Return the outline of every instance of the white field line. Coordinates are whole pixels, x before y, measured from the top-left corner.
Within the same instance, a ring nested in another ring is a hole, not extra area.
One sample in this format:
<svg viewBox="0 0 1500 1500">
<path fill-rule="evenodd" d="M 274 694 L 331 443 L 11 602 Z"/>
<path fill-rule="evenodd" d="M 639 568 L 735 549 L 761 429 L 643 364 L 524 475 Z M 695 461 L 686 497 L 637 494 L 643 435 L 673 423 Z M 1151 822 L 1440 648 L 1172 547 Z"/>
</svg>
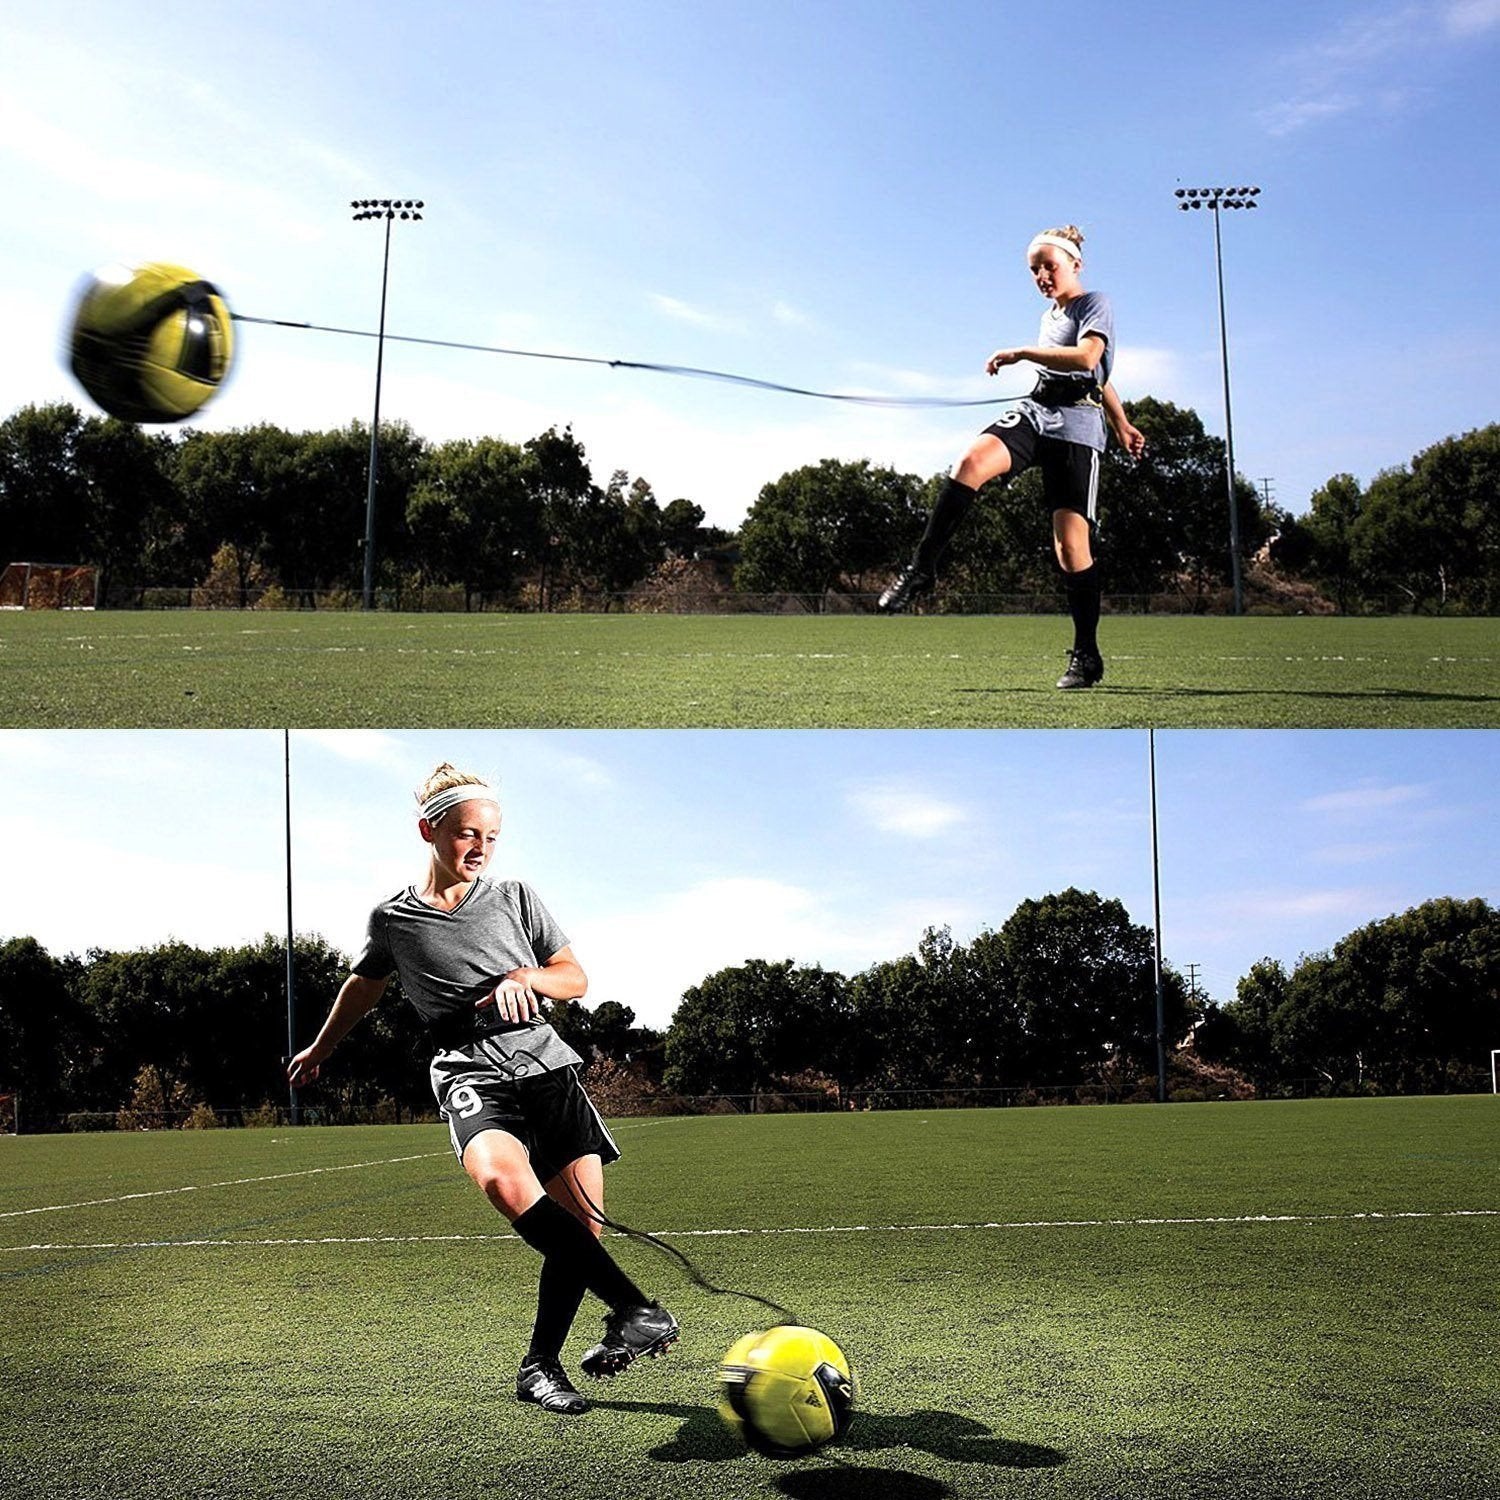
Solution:
<svg viewBox="0 0 1500 1500">
<path fill-rule="evenodd" d="M 344 1171 L 450 1155 L 450 1151 L 439 1151 L 357 1163 L 323 1167 L 216 1182 L 137 1192 L 90 1200 L 0 1212 L 0 1219 L 4 1219 L 106 1205 L 172 1195 Z"/>
<path fill-rule="evenodd" d="M 863 1224 L 769 1228 L 730 1228 L 651 1232 L 661 1239 L 923 1232 L 958 1232 L 1095 1228 L 1142 1228 L 1168 1226 L 1206 1226 L 1341 1222 L 1347 1223 L 1500 1217 L 1500 1208 L 1438 1211 L 1376 1211 L 1345 1213 L 1058 1220 L 1054 1221 L 1002 1221 L 938 1224 Z M 262 1248 L 300 1246 L 449 1243 L 521 1242 L 514 1234 L 379 1235 L 375 1236 L 238 1239 L 167 1239 L 132 1242 L 46 1243 L 0 1246 L 0 1253 L 163 1249 L 168 1248 Z"/>
<path fill-rule="evenodd" d="M 233 1187 L 319 1174 L 345 1171 L 432 1158 L 451 1156 L 451 1151 L 443 1150 L 341 1165 L 139 1192 L 103 1198 L 0 1212 L 1 1219 L 84 1208 L 226 1187 Z M 675 1123 L 680 1119 L 693 1118 L 684 1116 L 628 1123 L 614 1127 L 614 1133 L 663 1124 Z"/>
</svg>

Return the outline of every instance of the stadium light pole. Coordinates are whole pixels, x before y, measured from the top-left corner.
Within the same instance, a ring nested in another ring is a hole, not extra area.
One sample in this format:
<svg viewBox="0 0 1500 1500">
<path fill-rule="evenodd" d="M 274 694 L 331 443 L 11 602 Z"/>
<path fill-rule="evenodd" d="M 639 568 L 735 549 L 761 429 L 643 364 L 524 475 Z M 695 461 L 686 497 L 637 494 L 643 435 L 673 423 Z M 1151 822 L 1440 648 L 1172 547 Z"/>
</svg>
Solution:
<svg viewBox="0 0 1500 1500">
<path fill-rule="evenodd" d="M 292 882 L 291 783 L 289 729 L 284 729 L 285 832 L 286 916 L 286 973 L 285 977 L 287 1009 L 287 1057 L 289 1062 L 297 1051 L 294 958 Z M 290 1120 L 293 1127 L 301 1124 L 299 1092 L 296 1085 L 289 1085 Z"/>
<path fill-rule="evenodd" d="M 1161 915 L 1154 727 L 1148 730 L 1148 745 L 1154 926 L 1154 968 L 1156 1023 L 1156 1044 L 1159 1102 L 1166 1102 L 1165 1020 L 1162 961 Z"/>
<path fill-rule="evenodd" d="M 1257 186 L 1180 188 L 1175 190 L 1179 210 L 1186 211 L 1210 208 L 1213 213 L 1226 433 L 1226 481 L 1230 518 L 1231 558 L 1234 615 L 1243 614 L 1239 519 L 1235 493 L 1233 446 L 1227 333 L 1220 224 L 1220 209 L 1255 209 L 1261 189 Z"/>
<path fill-rule="evenodd" d="M 374 411 L 372 420 L 367 497 L 363 579 L 363 609 L 373 609 L 374 561 L 374 537 L 378 452 L 380 399 L 383 368 L 383 344 L 386 310 L 391 227 L 396 220 L 421 220 L 424 202 L 413 200 L 351 200 L 352 220 L 383 220 L 385 227 L 381 298 L 378 335 Z"/>
</svg>

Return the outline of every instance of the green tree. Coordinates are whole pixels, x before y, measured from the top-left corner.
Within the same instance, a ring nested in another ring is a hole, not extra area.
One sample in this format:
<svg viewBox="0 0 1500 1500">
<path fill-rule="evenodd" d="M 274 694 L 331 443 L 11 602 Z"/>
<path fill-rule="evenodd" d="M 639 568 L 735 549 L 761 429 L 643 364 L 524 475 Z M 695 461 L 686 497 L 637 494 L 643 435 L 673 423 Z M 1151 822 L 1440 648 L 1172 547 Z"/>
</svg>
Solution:
<svg viewBox="0 0 1500 1500">
<path fill-rule="evenodd" d="M 1304 957 L 1293 974 L 1286 998 L 1276 1015 L 1277 1045 L 1294 1076 L 1316 1075 L 1332 1091 L 1355 1089 L 1406 1092 L 1480 1086 L 1486 1073 L 1487 1038 L 1500 1024 L 1500 915 L 1484 901 L 1441 898 L 1361 927 L 1340 940 L 1329 953 Z"/>
<path fill-rule="evenodd" d="M 1026 1042 L 1031 1082 L 1069 1083 L 1093 1076 L 1107 1063 L 1118 1058 L 1141 1068 L 1152 1064 L 1155 1052 L 1154 946 L 1150 930 L 1132 923 L 1121 902 L 1072 888 L 1037 900 L 1023 901 L 999 931 Z M 1181 977 L 1169 971 L 1163 976 L 1167 1046 L 1174 1046 L 1185 1035 L 1193 1019 Z"/>
<path fill-rule="evenodd" d="M 1112 444 L 1101 457 L 1099 553 L 1107 574 L 1107 588 L 1112 592 L 1149 593 L 1182 586 L 1203 602 L 1209 591 L 1230 581 L 1230 529 L 1225 487 L 1225 453 L 1223 441 L 1206 433 L 1197 412 L 1148 397 L 1125 404 L 1126 413 L 1147 438 L 1146 455 L 1136 463 Z M 1236 475 L 1235 492 L 1243 563 L 1256 551 L 1269 534 L 1269 523 L 1253 485 Z"/>
<path fill-rule="evenodd" d="M 844 977 L 816 966 L 798 966 L 790 959 L 775 963 L 753 958 L 742 965 L 719 970 L 685 992 L 671 1022 L 665 1042 L 666 1087 L 682 1094 L 752 1094 L 806 1068 L 824 1068 L 826 1045 L 843 1002 Z"/>
<path fill-rule="evenodd" d="M 541 530 L 541 505 L 530 484 L 528 458 L 520 447 L 494 438 L 446 442 L 428 453 L 407 508 L 409 556 L 426 582 L 462 584 L 468 610 L 476 593 L 508 591 L 537 552 Z"/>
<path fill-rule="evenodd" d="M 362 587 L 370 433 L 359 423 L 337 429 L 296 434 L 287 481 L 288 499 L 285 508 L 268 514 L 266 540 L 269 567 L 286 591 L 307 607 L 314 606 L 318 592 Z M 402 486 L 411 462 L 406 450 L 413 440 L 402 428 L 383 429 L 383 477 L 376 510 L 382 544 L 391 538 L 387 507 L 402 504 Z"/>
<path fill-rule="evenodd" d="M 177 448 L 174 479 L 193 535 L 194 578 L 201 578 L 218 547 L 226 545 L 233 549 L 241 607 L 249 603 L 252 573 L 269 565 L 268 537 L 290 509 L 294 492 L 292 477 L 296 443 L 287 432 L 268 423 L 256 427 L 223 432 L 191 431 Z"/>
<path fill-rule="evenodd" d="M 1358 579 L 1354 555 L 1354 534 L 1364 503 L 1363 489 L 1352 475 L 1340 474 L 1334 476 L 1312 496 L 1305 526 L 1310 536 L 1312 553 L 1308 566 L 1313 574 L 1332 590 L 1340 612 L 1347 612 L 1352 592 Z"/>
<path fill-rule="evenodd" d="M 77 959 L 55 959 L 32 937 L 20 937 L 0 944 L 0 1092 L 20 1095 L 20 1128 L 45 1128 L 66 1110 L 79 1067 L 91 1048 L 85 1019 L 76 997 L 79 965 Z"/>
<path fill-rule="evenodd" d="M 54 562 L 86 562 L 89 509 L 88 484 L 77 463 L 77 448 L 84 421 L 79 411 L 69 403 L 24 406 L 0 423 L 0 566 L 13 561 Z"/>
<path fill-rule="evenodd" d="M 632 482 L 625 471 L 615 471 L 608 486 L 603 491 L 593 488 L 568 511 L 562 530 L 562 555 L 567 574 L 574 583 L 586 589 L 611 595 L 623 592 L 641 581 L 662 558 L 661 514 L 649 483 L 639 477 Z"/>
<path fill-rule="evenodd" d="M 1235 1000 L 1222 1007 L 1210 1006 L 1194 1040 L 1199 1052 L 1209 1062 L 1223 1062 L 1245 1073 L 1259 1092 L 1265 1092 L 1285 1075 L 1285 1066 L 1278 1049 L 1278 1019 L 1288 997 L 1289 977 L 1281 962 L 1268 957 L 1258 961 L 1238 982 Z"/>
<path fill-rule="evenodd" d="M 826 1034 L 831 1047 L 829 1070 L 842 1086 L 895 1091 L 932 1088 L 969 1080 L 955 1077 L 955 1058 L 961 1044 L 946 1024 L 950 999 L 952 940 L 945 928 L 926 932 L 916 954 L 878 963 L 848 980 L 845 1004 Z"/>
<path fill-rule="evenodd" d="M 592 479 L 584 447 L 567 427 L 560 433 L 555 426 L 526 442 L 527 479 L 540 508 L 541 531 L 538 582 L 539 606 L 544 609 L 551 609 L 567 560 L 567 544 L 578 528 L 575 517 L 592 493 Z"/>
<path fill-rule="evenodd" d="M 155 561 L 152 544 L 157 531 L 169 526 L 177 498 L 171 475 L 174 461 L 173 441 L 162 433 L 147 434 L 141 427 L 111 418 L 87 418 L 76 435 L 76 462 L 87 493 L 86 535 L 81 539 L 82 555 L 99 568 L 99 597 L 105 599 L 116 580 L 137 584 L 150 582 Z"/>
<path fill-rule="evenodd" d="M 742 528 L 742 559 L 735 578 L 739 587 L 752 591 L 820 594 L 846 580 L 858 591 L 865 590 L 871 569 L 885 570 L 912 546 L 923 523 L 921 480 L 871 465 L 867 459 L 852 463 L 830 460 L 791 471 L 763 487 Z"/>
</svg>

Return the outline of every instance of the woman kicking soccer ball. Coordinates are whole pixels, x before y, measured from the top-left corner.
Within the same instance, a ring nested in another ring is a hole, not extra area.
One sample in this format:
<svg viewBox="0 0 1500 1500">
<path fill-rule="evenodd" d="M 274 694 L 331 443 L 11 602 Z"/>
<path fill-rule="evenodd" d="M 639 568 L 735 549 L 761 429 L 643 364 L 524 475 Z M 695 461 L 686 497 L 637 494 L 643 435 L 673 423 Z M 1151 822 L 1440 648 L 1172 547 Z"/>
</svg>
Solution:
<svg viewBox="0 0 1500 1500">
<path fill-rule="evenodd" d="M 987 361 L 987 373 L 1024 361 L 1040 366 L 1041 376 L 1033 392 L 980 434 L 953 470 L 935 506 L 912 561 L 881 596 L 877 607 L 888 614 L 906 609 L 917 596 L 932 589 L 938 558 L 984 483 L 1039 465 L 1051 514 L 1055 552 L 1063 573 L 1075 634 L 1069 667 L 1056 686 L 1066 689 L 1092 687 L 1104 678 L 1097 640 L 1100 599 L 1099 573 L 1091 552 L 1091 535 L 1096 519 L 1099 454 L 1105 446 L 1105 419 L 1120 444 L 1135 459 L 1144 451 L 1144 436 L 1129 422 L 1109 381 L 1114 355 L 1113 313 L 1103 293 L 1085 291 L 1081 283 L 1083 234 L 1071 225 L 1038 233 L 1028 248 L 1028 265 L 1039 292 L 1053 303 L 1043 317 L 1037 346 L 996 350 Z"/>
<path fill-rule="evenodd" d="M 502 814 L 491 786 L 445 763 L 419 789 L 419 832 L 431 851 L 426 879 L 383 902 L 371 914 L 366 944 L 315 1041 L 292 1059 L 288 1072 L 293 1087 L 310 1083 L 343 1037 L 379 1001 L 393 973 L 427 1025 L 433 1048 L 429 1078 L 461 1164 L 521 1239 L 542 1255 L 535 1330 L 517 1378 L 517 1397 L 554 1412 L 576 1414 L 588 1407 L 563 1370 L 559 1355 L 587 1289 L 608 1305 L 603 1339 L 582 1356 L 581 1367 L 591 1377 L 614 1376 L 642 1355 L 658 1356 L 676 1340 L 678 1322 L 631 1281 L 600 1242 L 604 1165 L 620 1153 L 576 1075 L 581 1059 L 540 1016 L 540 998 L 569 999 L 583 996 L 588 983 L 565 935 L 530 887 L 519 881 L 492 882 L 483 876 L 499 834 Z"/>
</svg>

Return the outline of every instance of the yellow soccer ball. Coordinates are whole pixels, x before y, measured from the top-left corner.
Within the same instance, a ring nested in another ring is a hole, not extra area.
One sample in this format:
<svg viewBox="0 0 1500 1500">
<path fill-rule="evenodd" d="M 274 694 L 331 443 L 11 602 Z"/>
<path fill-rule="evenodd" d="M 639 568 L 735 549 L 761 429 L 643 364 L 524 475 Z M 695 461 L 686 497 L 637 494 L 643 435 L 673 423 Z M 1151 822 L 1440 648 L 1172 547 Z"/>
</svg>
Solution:
<svg viewBox="0 0 1500 1500">
<path fill-rule="evenodd" d="M 221 387 L 231 369 L 234 341 L 232 315 L 219 289 L 187 268 L 165 263 L 151 263 L 135 267 L 109 267 L 90 276 L 80 292 L 68 338 L 71 370 L 93 400 L 106 412 L 125 421 L 160 423 L 180 421 L 200 409 Z"/>
<path fill-rule="evenodd" d="M 727 1352 L 721 1365 L 719 1414 L 727 1426 L 753 1450 L 771 1457 L 800 1457 L 844 1436 L 852 1418 L 856 1390 L 851 1366 L 840 1348 L 823 1333 L 807 1327 L 784 1325 L 743 1336 Z"/>
</svg>

